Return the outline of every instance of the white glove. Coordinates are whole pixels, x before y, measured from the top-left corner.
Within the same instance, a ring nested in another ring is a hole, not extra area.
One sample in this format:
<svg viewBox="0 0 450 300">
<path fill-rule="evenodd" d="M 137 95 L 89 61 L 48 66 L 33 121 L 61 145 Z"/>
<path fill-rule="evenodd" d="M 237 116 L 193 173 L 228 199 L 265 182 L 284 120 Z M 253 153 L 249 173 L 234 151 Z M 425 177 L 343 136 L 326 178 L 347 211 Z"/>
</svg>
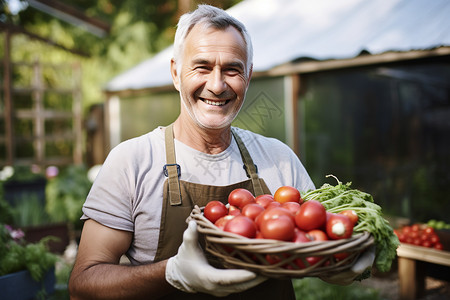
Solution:
<svg viewBox="0 0 450 300">
<path fill-rule="evenodd" d="M 213 267 L 208 263 L 198 242 L 198 238 L 197 225 L 195 221 L 190 221 L 188 227 L 183 235 L 183 242 L 178 250 L 178 254 L 170 258 L 167 263 L 165 272 L 166 280 L 174 287 L 182 291 L 192 293 L 200 292 L 210 294 L 217 297 L 221 297 L 226 296 L 232 293 L 241 292 L 253 287 L 268 279 L 246 270 L 236 269 L 217 269 Z"/>
<path fill-rule="evenodd" d="M 360 275 L 367 269 L 371 268 L 374 262 L 375 258 L 375 248 L 376 247 L 372 246 L 364 252 L 358 259 L 352 267 L 352 268 L 344 272 L 334 275 L 327 277 L 319 277 L 324 281 L 331 284 L 348 285 L 350 284 Z"/>
</svg>

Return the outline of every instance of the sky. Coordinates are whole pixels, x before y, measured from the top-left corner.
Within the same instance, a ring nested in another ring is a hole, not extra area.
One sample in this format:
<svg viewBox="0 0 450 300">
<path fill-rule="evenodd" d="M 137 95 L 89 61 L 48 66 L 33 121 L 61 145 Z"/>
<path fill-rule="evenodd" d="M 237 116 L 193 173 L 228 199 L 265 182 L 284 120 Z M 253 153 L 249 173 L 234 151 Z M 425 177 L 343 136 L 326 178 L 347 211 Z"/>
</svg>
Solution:
<svg viewBox="0 0 450 300">
<path fill-rule="evenodd" d="M 28 5 L 28 3 L 27 2 L 23 2 L 19 0 L 6 0 L 6 2 L 8 6 L 11 13 L 15 15 L 16 14 L 21 10 L 25 9 Z"/>
</svg>

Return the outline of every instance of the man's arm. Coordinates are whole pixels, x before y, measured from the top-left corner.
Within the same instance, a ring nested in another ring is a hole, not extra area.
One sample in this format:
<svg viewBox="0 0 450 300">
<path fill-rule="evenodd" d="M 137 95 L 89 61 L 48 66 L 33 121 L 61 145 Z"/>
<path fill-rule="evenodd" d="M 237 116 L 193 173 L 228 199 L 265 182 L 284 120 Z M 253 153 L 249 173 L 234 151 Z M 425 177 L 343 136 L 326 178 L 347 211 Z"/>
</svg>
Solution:
<svg viewBox="0 0 450 300">
<path fill-rule="evenodd" d="M 157 298 L 175 290 L 165 279 L 165 269 L 167 261 L 163 261 L 153 264 L 137 266 L 133 266 L 119 265 L 119 260 L 129 247 L 132 239 L 132 233 L 130 232 L 113 229 L 105 226 L 92 220 L 87 220 L 84 225 L 76 261 L 69 282 L 69 291 L 72 299 L 124 299 Z"/>
</svg>

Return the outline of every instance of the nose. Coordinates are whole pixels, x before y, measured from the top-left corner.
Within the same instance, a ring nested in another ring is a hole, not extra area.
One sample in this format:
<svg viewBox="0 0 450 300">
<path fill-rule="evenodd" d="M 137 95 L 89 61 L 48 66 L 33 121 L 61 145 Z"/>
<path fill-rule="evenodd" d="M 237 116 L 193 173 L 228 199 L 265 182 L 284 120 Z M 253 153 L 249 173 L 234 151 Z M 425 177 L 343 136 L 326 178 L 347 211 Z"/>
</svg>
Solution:
<svg viewBox="0 0 450 300">
<path fill-rule="evenodd" d="M 223 75 L 220 69 L 221 68 L 215 67 L 209 75 L 209 77 L 206 84 L 206 88 L 212 93 L 216 95 L 220 95 L 221 94 L 227 89 L 227 85 Z"/>
</svg>

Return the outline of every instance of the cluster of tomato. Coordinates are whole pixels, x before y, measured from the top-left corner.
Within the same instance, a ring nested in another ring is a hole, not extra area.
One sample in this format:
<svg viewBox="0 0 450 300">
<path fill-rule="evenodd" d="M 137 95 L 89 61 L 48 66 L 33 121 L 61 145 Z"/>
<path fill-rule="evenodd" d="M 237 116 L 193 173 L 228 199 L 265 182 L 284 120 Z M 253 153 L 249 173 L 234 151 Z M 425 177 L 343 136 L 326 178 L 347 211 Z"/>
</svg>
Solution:
<svg viewBox="0 0 450 300">
<path fill-rule="evenodd" d="M 443 250 L 443 245 L 440 240 L 439 236 L 435 232 L 434 228 L 425 224 L 417 224 L 408 225 L 394 230 L 394 232 L 398 237 L 400 242 L 408 244 L 441 250 Z"/>
<path fill-rule="evenodd" d="M 303 201 L 299 192 L 295 187 L 285 186 L 279 188 L 273 196 L 268 194 L 255 197 L 250 191 L 241 188 L 233 190 L 228 197 L 229 208 L 219 201 L 211 201 L 204 208 L 204 216 L 222 230 L 241 235 L 248 238 L 257 238 L 270 239 L 300 243 L 348 238 L 352 235 L 354 226 L 358 220 L 357 214 L 351 210 L 334 213 L 327 212 L 324 206 L 318 201 L 313 200 Z M 307 260 L 311 264 L 321 259 L 312 257 Z M 343 253 L 335 258 L 340 259 L 346 258 L 347 254 Z"/>
</svg>

